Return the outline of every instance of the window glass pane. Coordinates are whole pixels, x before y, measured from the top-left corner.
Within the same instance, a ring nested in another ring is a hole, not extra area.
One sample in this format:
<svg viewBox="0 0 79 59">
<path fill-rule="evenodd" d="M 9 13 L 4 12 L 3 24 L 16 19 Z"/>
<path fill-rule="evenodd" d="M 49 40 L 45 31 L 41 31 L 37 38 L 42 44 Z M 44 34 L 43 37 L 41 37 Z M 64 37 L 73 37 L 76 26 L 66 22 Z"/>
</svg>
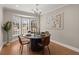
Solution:
<svg viewBox="0 0 79 59">
<path fill-rule="evenodd" d="M 26 34 L 28 31 L 28 19 L 26 18 L 22 18 L 22 34 Z"/>
<path fill-rule="evenodd" d="M 12 26 L 12 30 L 13 34 L 12 32 L 13 36 L 15 36 L 22 34 L 21 33 L 21 18 L 17 16 L 18 17 L 14 16 L 13 17 L 12 22 L 13 22 Z"/>
<path fill-rule="evenodd" d="M 26 35 L 28 31 L 30 31 L 34 32 L 35 31 L 32 29 L 36 28 L 36 23 L 35 19 L 25 17 L 19 16 L 15 16 L 15 14 L 12 18 L 12 23 L 13 21 L 12 28 L 12 32 L 13 36 L 12 34 L 13 38 L 15 36 L 22 35 Z M 38 30 L 36 29 L 34 30 L 36 31 Z"/>
</svg>

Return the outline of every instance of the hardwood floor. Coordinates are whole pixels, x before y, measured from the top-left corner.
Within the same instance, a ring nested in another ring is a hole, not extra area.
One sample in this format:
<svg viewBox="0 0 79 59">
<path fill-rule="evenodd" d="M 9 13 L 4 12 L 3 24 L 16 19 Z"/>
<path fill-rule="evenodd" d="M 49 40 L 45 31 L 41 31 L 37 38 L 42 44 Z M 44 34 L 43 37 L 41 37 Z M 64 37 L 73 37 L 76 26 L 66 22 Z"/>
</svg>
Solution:
<svg viewBox="0 0 79 59">
<path fill-rule="evenodd" d="M 51 42 L 49 45 L 51 55 L 78 55 L 79 53 L 69 49 L 61 46 L 55 43 Z M 19 50 L 20 46 L 20 45 L 18 41 L 16 41 L 7 46 L 3 47 L 1 51 L 0 52 L 1 55 L 20 55 L 21 53 L 20 52 L 20 48 Z M 42 52 L 43 51 L 37 52 L 35 52 L 31 51 L 31 49 L 27 47 L 27 46 L 26 44 L 23 48 L 23 55 L 43 55 Z M 49 55 L 48 50 L 46 47 L 44 50 L 44 55 Z"/>
</svg>

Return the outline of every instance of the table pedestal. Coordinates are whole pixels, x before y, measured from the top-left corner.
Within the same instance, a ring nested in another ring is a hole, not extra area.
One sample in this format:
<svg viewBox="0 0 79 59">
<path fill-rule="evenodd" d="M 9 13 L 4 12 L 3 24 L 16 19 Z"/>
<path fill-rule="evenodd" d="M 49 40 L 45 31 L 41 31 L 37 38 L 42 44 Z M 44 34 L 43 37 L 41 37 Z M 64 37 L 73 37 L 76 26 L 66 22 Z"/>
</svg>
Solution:
<svg viewBox="0 0 79 59">
<path fill-rule="evenodd" d="M 40 43 L 42 42 L 40 38 L 31 38 L 31 50 L 34 51 L 40 51 L 44 48 L 42 47 L 41 47 L 37 44 Z"/>
</svg>

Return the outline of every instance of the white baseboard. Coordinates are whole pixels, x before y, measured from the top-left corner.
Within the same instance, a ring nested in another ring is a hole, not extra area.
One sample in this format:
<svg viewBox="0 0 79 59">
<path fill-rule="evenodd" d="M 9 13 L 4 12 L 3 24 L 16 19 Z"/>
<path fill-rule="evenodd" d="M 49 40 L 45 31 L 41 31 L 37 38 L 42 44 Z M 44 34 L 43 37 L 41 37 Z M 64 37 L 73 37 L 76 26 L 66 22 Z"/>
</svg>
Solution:
<svg viewBox="0 0 79 59">
<path fill-rule="evenodd" d="M 5 41 L 0 47 L 0 52 L 1 50 L 4 45 L 5 44 L 7 43 Z M 15 40 L 11 40 L 10 42 L 13 42 L 17 40 L 16 38 Z"/>
<path fill-rule="evenodd" d="M 9 42 L 13 42 L 19 39 L 14 39 Z"/>
<path fill-rule="evenodd" d="M 8 42 L 10 42 L 11 43 L 19 39 L 14 39 Z M 2 46 L 3 47 L 6 43 L 5 41 Z"/>
<path fill-rule="evenodd" d="M 60 42 L 53 40 L 50 41 L 53 42 L 62 46 L 72 50 L 76 52 L 79 52 L 79 49 L 66 44 L 64 44 Z"/>
</svg>

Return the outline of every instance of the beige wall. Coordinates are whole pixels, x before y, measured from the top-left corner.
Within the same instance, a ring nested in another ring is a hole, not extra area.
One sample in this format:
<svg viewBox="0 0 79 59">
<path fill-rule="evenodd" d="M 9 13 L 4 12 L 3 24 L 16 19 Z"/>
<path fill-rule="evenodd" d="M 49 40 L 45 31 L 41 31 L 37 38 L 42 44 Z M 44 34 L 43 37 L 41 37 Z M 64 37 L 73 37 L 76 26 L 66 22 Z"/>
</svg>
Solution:
<svg viewBox="0 0 79 59">
<path fill-rule="evenodd" d="M 11 12 L 7 12 L 3 10 L 3 14 L 4 18 L 3 16 L 4 20 L 3 18 L 3 24 L 4 24 L 8 21 L 9 21 L 13 20 L 11 19 L 12 17 L 12 13 Z M 3 42 L 6 43 L 7 41 L 7 35 L 6 31 L 3 30 Z M 10 30 L 9 35 L 9 40 L 13 39 L 12 38 L 12 35 L 10 34 L 12 34 Z"/>
<path fill-rule="evenodd" d="M 3 15 L 3 11 L 1 5 L 0 8 L 0 48 L 2 46 L 3 42 L 3 37 L 2 26 Z"/>
<path fill-rule="evenodd" d="M 43 15 L 41 18 L 41 31 L 45 31 L 48 30 L 51 34 L 51 40 L 55 40 L 61 43 L 69 45 L 73 47 L 79 48 L 79 5 L 70 5 L 66 6 L 62 8 L 60 8 L 54 11 L 48 12 L 48 13 Z M 62 12 L 64 12 L 64 30 L 54 30 L 52 27 L 52 20 L 49 20 L 49 18 L 47 18 L 51 16 L 52 17 L 56 14 Z"/>
</svg>

